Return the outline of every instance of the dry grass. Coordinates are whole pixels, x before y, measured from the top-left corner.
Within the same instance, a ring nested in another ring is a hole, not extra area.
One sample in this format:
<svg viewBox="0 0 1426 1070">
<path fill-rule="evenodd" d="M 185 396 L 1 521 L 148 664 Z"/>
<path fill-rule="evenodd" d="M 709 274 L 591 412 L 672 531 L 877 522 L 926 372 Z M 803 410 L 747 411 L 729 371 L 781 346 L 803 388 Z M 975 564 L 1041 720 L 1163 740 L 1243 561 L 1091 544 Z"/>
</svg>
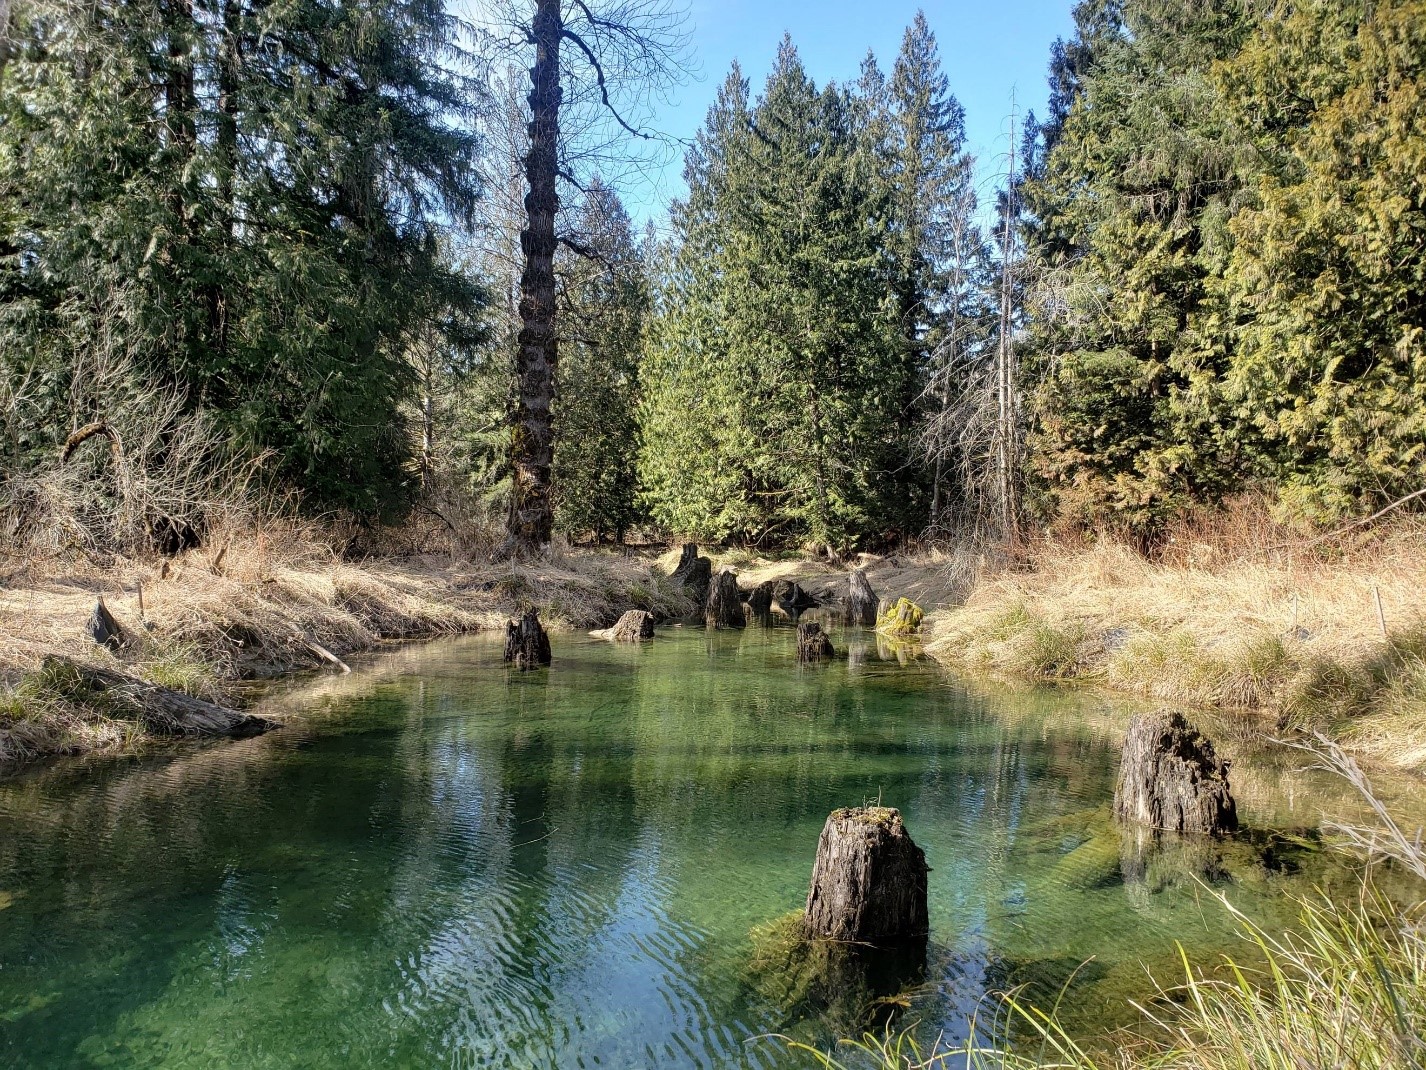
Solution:
<svg viewBox="0 0 1426 1070">
<path fill-rule="evenodd" d="M 670 616 L 688 611 L 681 594 L 639 558 L 558 548 L 543 561 L 500 566 L 432 555 L 351 562 L 338 558 L 321 528 L 285 518 L 214 532 L 206 547 L 173 559 L 117 560 L 112 564 L 33 558 L 13 561 L 0 596 L 0 760 L 128 747 L 143 740 L 133 724 L 112 722 L 99 711 L 77 708 L 45 688 L 37 670 L 49 653 L 91 660 L 216 702 L 231 697 L 235 681 L 324 665 L 312 643 L 342 655 L 391 641 L 435 637 L 497 627 L 520 606 L 533 603 L 551 627 L 578 629 L 611 624 L 625 609 L 637 607 Z M 84 627 L 100 595 L 125 632 L 127 645 L 113 653 L 94 646 Z"/>
<path fill-rule="evenodd" d="M 1085 679 L 1128 692 L 1191 705 L 1261 708 L 1276 714 L 1282 727 L 1329 728 L 1373 759 L 1413 768 L 1426 763 L 1426 532 L 1419 519 L 1343 541 L 1304 545 L 1249 506 L 1206 528 L 1183 529 L 1156 561 L 1109 541 L 1079 546 L 1048 542 L 1032 549 L 1020 570 L 1002 572 L 977 586 L 963 605 L 938 615 L 932 622 L 932 654 L 961 667 L 1021 679 Z M 1383 638 L 1377 595 L 1388 630 Z"/>
</svg>

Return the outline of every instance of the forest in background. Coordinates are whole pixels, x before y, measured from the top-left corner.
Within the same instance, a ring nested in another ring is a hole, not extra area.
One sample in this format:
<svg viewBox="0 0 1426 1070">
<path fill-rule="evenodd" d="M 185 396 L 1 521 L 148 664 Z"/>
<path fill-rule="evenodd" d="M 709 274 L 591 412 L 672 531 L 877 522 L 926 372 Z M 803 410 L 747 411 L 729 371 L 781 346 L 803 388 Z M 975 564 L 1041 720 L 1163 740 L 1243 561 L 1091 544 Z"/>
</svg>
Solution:
<svg viewBox="0 0 1426 1070">
<path fill-rule="evenodd" d="M 1316 526 L 1367 513 L 1426 486 L 1426 5 L 1416 0 L 1274 3 L 1245 0 L 1085 0 L 1049 58 L 1050 108 L 1017 122 L 1001 187 L 978 198 L 959 105 L 927 19 L 918 16 L 887 69 L 871 56 L 843 81 L 816 86 L 788 39 L 760 89 L 734 67 L 684 161 L 689 195 L 671 206 L 667 225 L 637 229 L 619 199 L 619 177 L 650 141 L 648 96 L 673 79 L 684 40 L 673 8 L 619 0 L 569 8 L 561 81 L 550 495 L 555 530 L 578 542 L 657 532 L 764 547 L 881 548 L 907 540 L 1047 529 L 1114 531 L 1150 548 L 1173 520 L 1249 491 L 1269 497 L 1282 520 Z M 109 550 L 183 543 L 251 500 L 331 519 L 370 543 L 403 522 L 451 531 L 466 548 L 489 548 L 512 511 L 511 468 L 523 446 L 519 370 L 532 100 L 527 72 L 539 30 L 522 4 L 501 15 L 524 36 L 463 24 L 435 1 L 22 0 L 11 7 L 0 67 L 0 333 L 5 525 L 12 544 Z"/>
</svg>

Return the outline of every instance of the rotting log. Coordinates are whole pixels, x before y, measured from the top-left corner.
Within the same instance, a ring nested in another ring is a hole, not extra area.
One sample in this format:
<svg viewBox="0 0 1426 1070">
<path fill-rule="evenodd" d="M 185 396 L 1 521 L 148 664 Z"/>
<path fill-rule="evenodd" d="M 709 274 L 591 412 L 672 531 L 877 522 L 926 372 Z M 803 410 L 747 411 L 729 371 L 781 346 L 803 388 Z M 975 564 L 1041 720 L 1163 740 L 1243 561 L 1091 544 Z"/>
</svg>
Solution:
<svg viewBox="0 0 1426 1070">
<path fill-rule="evenodd" d="M 589 632 L 591 636 L 619 642 L 637 642 L 652 639 L 654 635 L 654 616 L 644 610 L 629 610 L 624 613 L 612 627 Z"/>
<path fill-rule="evenodd" d="M 550 665 L 552 660 L 550 641 L 538 618 L 537 611 L 532 608 L 526 610 L 520 617 L 508 621 L 504 655 L 505 662 L 513 662 L 518 669 L 527 670 Z"/>
<path fill-rule="evenodd" d="M 712 564 L 710 559 L 699 556 L 697 544 L 687 543 L 682 546 L 680 560 L 671 577 L 674 582 L 683 588 L 697 606 L 703 606 L 708 599 L 712 576 Z"/>
<path fill-rule="evenodd" d="M 746 617 L 740 597 L 735 573 L 728 569 L 723 569 L 714 578 L 710 587 L 705 608 L 705 620 L 707 625 L 721 628 L 726 627 L 742 628 L 746 626 Z"/>
<path fill-rule="evenodd" d="M 928 870 L 923 851 L 912 841 L 896 808 L 872 806 L 839 809 L 830 814 L 821 833 L 804 914 L 804 929 L 811 937 L 888 946 L 908 943 L 928 934 L 927 878 Z"/>
<path fill-rule="evenodd" d="M 279 727 L 277 722 L 247 714 L 112 670 L 80 663 L 54 654 L 45 659 L 41 672 L 47 682 L 67 698 L 116 718 L 137 721 L 154 734 L 169 736 L 252 737 Z"/>
<path fill-rule="evenodd" d="M 870 584 L 863 569 L 859 567 L 851 571 L 849 579 L 849 590 L 845 605 L 845 618 L 850 625 L 875 626 L 879 601 L 876 593 Z"/>
<path fill-rule="evenodd" d="M 1219 835 L 1235 831 L 1239 825 L 1228 779 L 1229 762 L 1218 756 L 1212 743 L 1177 711 L 1162 710 L 1134 715 L 1130 722 L 1124 745 L 1114 799 L 1114 814 L 1119 820 L 1163 831 Z"/>
<path fill-rule="evenodd" d="M 803 662 L 814 661 L 833 657 L 835 652 L 829 637 L 825 633 L 819 623 L 804 621 L 797 625 L 797 652 L 798 660 Z"/>
<path fill-rule="evenodd" d="M 108 609 L 102 596 L 100 596 L 86 626 L 89 634 L 96 644 L 112 650 L 120 649 L 124 644 L 124 635 L 121 627 Z"/>
</svg>

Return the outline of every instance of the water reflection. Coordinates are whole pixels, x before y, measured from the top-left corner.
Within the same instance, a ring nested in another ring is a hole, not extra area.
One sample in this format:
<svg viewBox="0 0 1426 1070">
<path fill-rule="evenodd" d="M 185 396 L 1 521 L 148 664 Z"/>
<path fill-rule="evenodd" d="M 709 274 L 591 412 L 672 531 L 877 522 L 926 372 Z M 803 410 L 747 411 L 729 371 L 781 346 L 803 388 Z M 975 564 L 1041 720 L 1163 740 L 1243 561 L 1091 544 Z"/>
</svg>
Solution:
<svg viewBox="0 0 1426 1070">
<path fill-rule="evenodd" d="M 862 632 L 834 633 L 845 660 L 799 668 L 789 630 L 677 628 L 637 647 L 566 638 L 550 671 L 506 673 L 496 643 L 463 641 L 403 652 L 363 673 L 274 695 L 269 709 L 296 719 L 280 732 L 246 742 L 125 760 L 64 764 L 0 784 L 0 1063 L 44 1067 L 103 1062 L 151 1066 L 786 1066 L 785 1053 L 747 1038 L 774 1030 L 821 1042 L 878 1000 L 954 1037 L 984 992 L 1025 981 L 1052 991 L 1092 956 L 1066 1009 L 1085 1022 L 1114 1022 L 1147 960 L 1172 956 L 1175 937 L 1207 951 L 1231 939 L 1232 920 L 1203 909 L 1200 876 L 1264 909 L 1285 890 L 1333 880 L 1332 863 L 1299 833 L 1219 845 L 1213 858 L 1128 842 L 1107 817 L 1122 711 L 1062 694 L 970 693 Z M 792 1001 L 758 978 L 755 932 L 802 904 L 818 833 L 830 808 L 879 799 L 899 807 L 931 864 L 932 941 L 915 963 L 842 963 L 844 980 Z M 1345 804 L 1319 781 L 1284 773 L 1281 755 L 1234 754 L 1246 819 L 1256 829 L 1302 827 L 1307 810 Z"/>
</svg>

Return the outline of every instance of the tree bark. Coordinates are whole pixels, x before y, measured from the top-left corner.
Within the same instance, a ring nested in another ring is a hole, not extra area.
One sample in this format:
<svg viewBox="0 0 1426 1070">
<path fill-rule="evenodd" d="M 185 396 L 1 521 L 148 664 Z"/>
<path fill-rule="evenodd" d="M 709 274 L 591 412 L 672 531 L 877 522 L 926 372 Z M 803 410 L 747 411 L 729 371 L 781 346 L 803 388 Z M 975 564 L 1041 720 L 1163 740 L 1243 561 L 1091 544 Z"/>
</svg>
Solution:
<svg viewBox="0 0 1426 1070">
<path fill-rule="evenodd" d="M 817 622 L 801 622 L 797 629 L 797 653 L 799 662 L 814 661 L 832 657 L 835 652 L 829 637 L 824 632 Z"/>
<path fill-rule="evenodd" d="M 1126 736 L 1114 801 L 1114 812 L 1117 819 L 1153 829 L 1185 833 L 1221 834 L 1237 830 L 1238 824 L 1235 804 L 1228 786 L 1228 762 L 1218 757 L 1211 742 L 1180 714 L 1171 710 L 1133 716 Z"/>
<path fill-rule="evenodd" d="M 519 618 L 508 621 L 504 657 L 505 662 L 512 662 L 522 671 L 550 665 L 552 660 L 551 645 L 534 609 L 528 609 Z"/>
<path fill-rule="evenodd" d="M 708 626 L 741 628 L 746 626 L 746 619 L 735 575 L 731 570 L 723 569 L 714 579 L 708 595 L 705 611 L 705 619 Z"/>
<path fill-rule="evenodd" d="M 862 568 L 855 568 L 850 575 L 848 597 L 846 603 L 846 619 L 849 624 L 873 626 L 876 622 L 878 599 Z"/>
<path fill-rule="evenodd" d="M 504 556 L 528 556 L 540 552 L 550 541 L 553 525 L 551 474 L 553 454 L 552 406 L 557 362 L 555 323 L 555 271 L 559 117 L 562 90 L 559 81 L 559 51 L 563 29 L 560 0 L 536 0 L 532 32 L 536 57 L 531 72 L 529 150 L 526 159 L 526 227 L 520 240 L 525 261 L 520 283 L 520 320 L 516 361 L 517 395 L 511 435 L 512 488 L 507 534 L 501 548 Z"/>
<path fill-rule="evenodd" d="M 670 577 L 683 588 L 697 606 L 704 606 L 707 601 L 712 576 L 711 562 L 708 558 L 699 556 L 697 544 L 687 543 L 682 548 L 680 562 Z"/>
<path fill-rule="evenodd" d="M 927 867 L 924 854 L 907 833 L 898 810 L 879 806 L 833 810 L 821 832 L 804 917 L 804 930 L 812 937 L 886 945 L 905 943 L 928 934 Z"/>
</svg>

